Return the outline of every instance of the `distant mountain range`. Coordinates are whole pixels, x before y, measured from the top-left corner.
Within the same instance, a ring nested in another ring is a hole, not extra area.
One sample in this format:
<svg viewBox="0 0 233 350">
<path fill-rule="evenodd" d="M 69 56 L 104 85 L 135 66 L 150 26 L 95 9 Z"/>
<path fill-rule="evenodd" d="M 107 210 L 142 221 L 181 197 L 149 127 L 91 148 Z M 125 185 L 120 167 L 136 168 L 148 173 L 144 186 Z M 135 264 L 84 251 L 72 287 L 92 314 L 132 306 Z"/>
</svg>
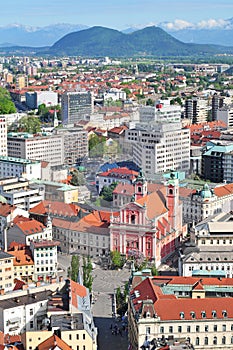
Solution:
<svg viewBox="0 0 233 350">
<path fill-rule="evenodd" d="M 26 26 L 17 24 L 13 24 L 8 26 L 0 26 L 0 47 L 9 46 L 30 46 L 39 47 L 50 46 L 56 42 L 59 39 L 68 33 L 88 28 L 88 26 L 83 25 L 79 24 L 75 25 L 69 24 L 59 24 L 51 25 L 44 27 L 36 27 Z"/>
<path fill-rule="evenodd" d="M 33 53 L 55 55 L 59 56 L 66 55 L 101 57 L 105 56 L 116 57 L 143 56 L 180 56 L 211 55 L 228 53 L 233 54 L 233 47 L 226 47 L 218 45 L 185 43 L 175 38 L 159 27 L 153 26 L 149 26 L 143 29 L 131 32 L 127 34 L 120 31 L 103 27 L 97 26 L 91 28 L 80 30 L 67 34 L 57 41 L 50 47 L 22 47 L 18 46 L 10 47 L 8 46 L 0 48 L 0 53 L 12 53 L 16 54 L 23 53 L 31 54 Z"/>
<path fill-rule="evenodd" d="M 122 31 L 122 33 L 128 34 L 150 26 L 156 26 L 161 28 L 179 40 L 187 43 L 210 44 L 233 46 L 233 18 L 225 20 L 221 19 L 211 19 L 197 23 L 197 24 L 178 19 L 173 22 L 152 23 L 145 25 L 132 26 Z M 38 27 L 26 26 L 18 24 L 13 24 L 6 26 L 0 26 L 0 47 L 19 46 L 31 46 L 38 47 L 51 46 L 61 38 L 67 34 L 89 28 L 88 26 L 80 24 L 71 24 L 64 23 L 60 24 L 56 24 L 43 27 Z"/>
<path fill-rule="evenodd" d="M 233 53 L 233 47 L 226 47 L 214 45 L 211 45 L 184 43 L 176 39 L 159 27 L 152 26 L 126 34 L 116 30 L 98 26 L 68 34 L 56 42 L 49 50 L 50 54 L 89 56 L 113 56 L 117 57 L 128 56 L 179 56 L 202 55 L 212 55 L 218 53 Z"/>
</svg>

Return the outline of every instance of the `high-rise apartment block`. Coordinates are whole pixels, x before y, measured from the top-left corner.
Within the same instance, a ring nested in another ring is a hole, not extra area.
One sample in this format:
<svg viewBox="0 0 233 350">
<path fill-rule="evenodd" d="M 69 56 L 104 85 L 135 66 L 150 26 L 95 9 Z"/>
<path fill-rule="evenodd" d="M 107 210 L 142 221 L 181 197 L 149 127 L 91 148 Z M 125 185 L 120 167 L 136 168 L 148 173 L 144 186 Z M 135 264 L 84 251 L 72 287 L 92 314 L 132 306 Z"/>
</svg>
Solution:
<svg viewBox="0 0 233 350">
<path fill-rule="evenodd" d="M 30 92 L 26 92 L 25 96 L 26 100 L 26 104 L 29 108 L 34 109 L 38 108 L 39 105 L 44 104 L 47 106 L 54 106 L 58 104 L 58 95 L 56 92 L 50 91 L 36 91 Z"/>
<path fill-rule="evenodd" d="M 61 135 L 51 135 L 44 133 L 43 135 L 39 135 L 35 136 L 31 134 L 25 133 L 8 133 L 7 138 L 8 157 L 14 157 L 28 159 L 45 161 L 49 162 L 53 166 L 62 165 L 64 162 L 64 156 L 63 139 Z"/>
<path fill-rule="evenodd" d="M 87 116 L 90 116 L 93 112 L 93 105 L 94 107 L 92 93 L 89 91 L 75 91 L 73 92 L 65 92 L 62 96 L 61 102 L 62 106 L 62 118 L 63 124 L 74 124 Z"/>
<path fill-rule="evenodd" d="M 195 97 L 191 99 L 187 99 L 185 102 L 185 118 L 189 119 L 191 120 L 193 124 L 206 122 L 208 117 L 208 100 L 206 99 L 202 99 Z"/>
</svg>

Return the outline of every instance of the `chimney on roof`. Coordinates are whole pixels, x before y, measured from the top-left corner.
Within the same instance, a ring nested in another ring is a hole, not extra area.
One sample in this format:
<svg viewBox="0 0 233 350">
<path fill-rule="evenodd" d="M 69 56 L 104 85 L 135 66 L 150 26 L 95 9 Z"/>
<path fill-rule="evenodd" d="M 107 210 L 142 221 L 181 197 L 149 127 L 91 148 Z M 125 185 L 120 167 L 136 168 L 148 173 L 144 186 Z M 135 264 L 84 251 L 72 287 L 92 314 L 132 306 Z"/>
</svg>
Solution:
<svg viewBox="0 0 233 350">
<path fill-rule="evenodd" d="M 3 289 L 0 290 L 0 295 L 4 295 L 5 294 L 5 290 Z"/>
</svg>

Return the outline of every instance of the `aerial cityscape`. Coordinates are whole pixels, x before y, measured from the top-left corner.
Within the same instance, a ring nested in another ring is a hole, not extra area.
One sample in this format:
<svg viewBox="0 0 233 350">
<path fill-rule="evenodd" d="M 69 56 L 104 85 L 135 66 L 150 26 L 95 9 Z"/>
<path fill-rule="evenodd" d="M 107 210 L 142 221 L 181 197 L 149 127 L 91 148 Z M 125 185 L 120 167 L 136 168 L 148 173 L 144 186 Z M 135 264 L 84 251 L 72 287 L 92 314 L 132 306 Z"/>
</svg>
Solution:
<svg viewBox="0 0 233 350">
<path fill-rule="evenodd" d="M 233 50 L 233 4 L 231 0 L 142 1 L 120 0 L 114 4 L 105 0 L 78 3 L 73 0 L 35 3 L 27 0 L 22 3 L 12 0 L 1 8 L 0 45 L 0 350 L 144 350 L 233 349 Z"/>
</svg>

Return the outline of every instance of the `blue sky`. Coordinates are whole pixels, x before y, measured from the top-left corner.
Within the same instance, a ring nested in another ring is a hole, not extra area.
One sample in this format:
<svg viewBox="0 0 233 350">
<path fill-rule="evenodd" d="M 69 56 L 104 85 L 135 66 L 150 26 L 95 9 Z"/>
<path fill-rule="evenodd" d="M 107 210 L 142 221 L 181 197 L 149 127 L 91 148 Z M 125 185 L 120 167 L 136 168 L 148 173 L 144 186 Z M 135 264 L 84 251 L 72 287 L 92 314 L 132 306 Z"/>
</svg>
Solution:
<svg viewBox="0 0 233 350">
<path fill-rule="evenodd" d="M 221 20 L 225 20 L 233 17 L 233 0 L 113 0 L 30 0 L 5 0 L 1 7 L 0 16 L 0 25 L 2 26 L 14 23 L 33 26 L 45 26 L 51 24 L 60 23 L 83 24 L 90 26 L 99 25 L 119 29 L 127 28 L 132 25 L 143 25 L 151 23 L 155 24 L 166 21 L 173 23 L 176 20 L 182 20 L 191 23 L 198 23 L 202 21 L 203 24 L 210 19 L 218 19 L 217 23 L 221 25 Z M 211 26 L 215 22 L 208 22 Z"/>
</svg>

